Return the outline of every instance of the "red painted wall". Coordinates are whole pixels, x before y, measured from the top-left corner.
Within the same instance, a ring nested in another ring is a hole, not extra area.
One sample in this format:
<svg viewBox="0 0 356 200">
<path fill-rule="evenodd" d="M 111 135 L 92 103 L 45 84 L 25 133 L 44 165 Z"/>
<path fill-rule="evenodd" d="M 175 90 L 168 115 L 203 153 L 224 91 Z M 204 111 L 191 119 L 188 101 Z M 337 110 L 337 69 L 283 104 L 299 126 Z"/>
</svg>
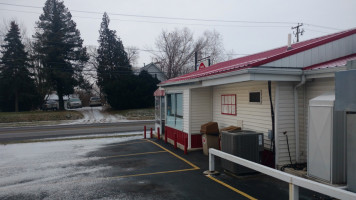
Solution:
<svg viewBox="0 0 356 200">
<path fill-rule="evenodd" d="M 167 135 L 167 138 L 174 140 L 175 134 L 177 135 L 177 143 L 179 143 L 182 145 L 184 145 L 184 138 L 188 137 L 188 134 L 182 131 L 178 130 L 175 129 L 167 126 L 165 126 L 166 131 Z M 201 135 L 191 135 L 191 148 L 201 148 L 202 146 L 202 144 Z"/>
</svg>

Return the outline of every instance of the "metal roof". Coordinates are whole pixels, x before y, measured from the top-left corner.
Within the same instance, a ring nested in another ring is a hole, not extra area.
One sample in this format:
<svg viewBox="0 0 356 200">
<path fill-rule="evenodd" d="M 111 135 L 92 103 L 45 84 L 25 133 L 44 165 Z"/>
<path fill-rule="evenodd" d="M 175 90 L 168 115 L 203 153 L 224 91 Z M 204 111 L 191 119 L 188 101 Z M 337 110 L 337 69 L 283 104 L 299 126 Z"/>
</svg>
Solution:
<svg viewBox="0 0 356 200">
<path fill-rule="evenodd" d="M 313 70 L 320 69 L 331 68 L 335 67 L 344 66 L 346 65 L 348 61 L 352 60 L 356 60 L 356 54 L 352 54 L 347 56 L 335 59 L 325 62 L 313 65 L 303 68 L 303 70 Z"/>
<path fill-rule="evenodd" d="M 315 47 L 337 40 L 351 35 L 356 33 L 356 29 L 352 29 L 344 31 L 312 39 L 293 44 L 289 49 L 285 46 L 274 49 L 251 55 L 227 61 L 219 63 L 203 69 L 196 71 L 174 78 L 168 80 L 159 84 L 164 85 L 169 83 L 172 84 L 178 83 L 182 81 L 210 76 L 239 70 L 248 68 L 257 67 L 264 64 L 304 51 L 308 50 Z"/>
<path fill-rule="evenodd" d="M 154 93 L 154 96 L 165 96 L 165 91 L 158 88 Z"/>
</svg>

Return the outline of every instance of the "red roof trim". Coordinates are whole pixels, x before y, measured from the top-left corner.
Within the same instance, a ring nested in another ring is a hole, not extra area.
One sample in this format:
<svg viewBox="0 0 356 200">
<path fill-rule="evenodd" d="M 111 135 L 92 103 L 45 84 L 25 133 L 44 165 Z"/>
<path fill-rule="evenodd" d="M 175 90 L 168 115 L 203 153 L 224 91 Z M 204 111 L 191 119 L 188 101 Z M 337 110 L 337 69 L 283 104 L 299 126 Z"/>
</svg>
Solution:
<svg viewBox="0 0 356 200">
<path fill-rule="evenodd" d="M 354 54 L 353 54 L 346 56 L 338 58 L 324 62 L 313 65 L 306 67 L 303 68 L 303 70 L 309 70 L 319 68 L 324 66 L 327 65 L 334 63 L 335 63 L 335 65 L 340 61 L 344 61 L 345 63 L 349 60 L 356 59 L 356 53 Z M 333 67 L 335 67 L 334 65 Z"/>
<path fill-rule="evenodd" d="M 216 64 L 206 68 L 165 81 L 159 84 L 171 83 L 175 82 L 204 77 L 221 74 L 253 67 L 257 67 L 286 57 L 292 55 L 296 54 L 300 52 L 305 51 L 318 46 L 334 41 L 351 35 L 356 34 L 356 29 L 352 29 L 350 30 L 344 31 L 320 37 L 297 43 L 292 44 L 292 49 L 287 50 L 287 46 L 285 46 L 267 51 L 227 61 Z"/>
<path fill-rule="evenodd" d="M 160 90 L 159 87 L 154 93 L 153 95 L 156 96 L 165 96 L 165 91 L 164 90 Z"/>
</svg>

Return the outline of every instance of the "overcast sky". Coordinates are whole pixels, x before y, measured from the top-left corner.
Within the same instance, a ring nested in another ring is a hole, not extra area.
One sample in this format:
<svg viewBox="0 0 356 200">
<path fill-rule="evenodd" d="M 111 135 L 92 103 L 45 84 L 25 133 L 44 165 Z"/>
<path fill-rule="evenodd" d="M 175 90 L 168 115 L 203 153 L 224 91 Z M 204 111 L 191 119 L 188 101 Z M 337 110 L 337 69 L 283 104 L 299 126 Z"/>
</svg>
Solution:
<svg viewBox="0 0 356 200">
<path fill-rule="evenodd" d="M 298 22 L 303 23 L 305 32 L 300 40 L 304 40 L 356 27 L 356 0 L 350 0 L 221 0 L 90 0 L 64 0 L 64 4 L 71 12 L 83 39 L 85 45 L 98 45 L 99 28 L 103 12 L 107 11 L 111 20 L 110 28 L 116 30 L 118 36 L 122 39 L 124 46 L 135 46 L 142 50 L 155 49 L 155 40 L 162 30 L 172 30 L 176 28 L 189 27 L 194 33 L 195 37 L 200 36 L 206 30 L 217 30 L 222 36 L 226 50 L 233 50 L 238 58 L 243 54 L 251 54 L 281 46 L 287 44 L 287 35 L 292 32 L 291 27 L 297 25 Z M 33 35 L 35 24 L 43 10 L 36 7 L 43 7 L 45 0 L 0 0 L 0 10 L 1 28 L 4 21 L 15 20 L 26 28 L 28 35 Z M 140 51 L 139 67 L 151 62 L 151 54 L 146 51 Z M 198 20 L 181 20 L 171 18 L 200 19 Z M 14 4 L 19 6 L 9 5 L 5 4 Z"/>
</svg>

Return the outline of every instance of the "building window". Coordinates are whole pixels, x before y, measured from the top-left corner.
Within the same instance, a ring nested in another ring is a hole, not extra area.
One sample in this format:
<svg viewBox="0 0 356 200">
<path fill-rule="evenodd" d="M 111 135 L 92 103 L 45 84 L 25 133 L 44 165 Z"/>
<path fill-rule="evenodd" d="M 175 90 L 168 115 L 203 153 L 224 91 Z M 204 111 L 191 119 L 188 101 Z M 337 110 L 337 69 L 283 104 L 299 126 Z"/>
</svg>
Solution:
<svg viewBox="0 0 356 200">
<path fill-rule="evenodd" d="M 252 103 L 261 103 L 261 92 L 259 91 L 255 92 L 249 92 L 249 102 Z"/>
<path fill-rule="evenodd" d="M 221 95 L 221 114 L 228 115 L 235 115 L 236 117 L 236 95 L 234 94 L 228 94 L 224 95 Z"/>
<path fill-rule="evenodd" d="M 182 129 L 183 117 L 183 94 L 181 93 L 177 93 L 173 94 L 167 94 L 167 114 L 166 116 L 167 120 L 167 125 L 173 128 L 180 130 Z"/>
</svg>

